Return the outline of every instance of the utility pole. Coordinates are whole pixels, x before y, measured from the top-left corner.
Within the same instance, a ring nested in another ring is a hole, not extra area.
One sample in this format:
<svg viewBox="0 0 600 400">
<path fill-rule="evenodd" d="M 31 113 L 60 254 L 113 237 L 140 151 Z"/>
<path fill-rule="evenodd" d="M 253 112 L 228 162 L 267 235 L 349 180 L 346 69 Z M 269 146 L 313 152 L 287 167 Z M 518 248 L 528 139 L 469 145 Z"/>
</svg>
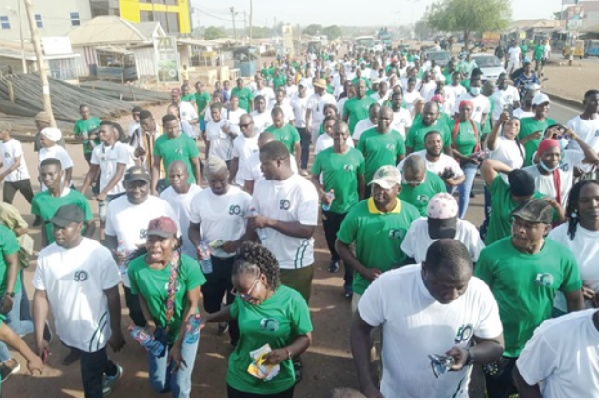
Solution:
<svg viewBox="0 0 600 400">
<path fill-rule="evenodd" d="M 243 13 L 244 17 L 244 35 L 243 35 L 244 37 L 248 35 L 247 26 L 247 18 L 245 9 Z"/>
<path fill-rule="evenodd" d="M 19 26 L 19 30 L 21 45 L 21 55 L 22 67 L 23 73 L 27 73 L 27 65 L 25 57 L 25 50 L 24 45 L 25 47 L 23 32 L 22 14 L 21 11 L 21 0 L 18 0 L 18 12 Z"/>
<path fill-rule="evenodd" d="M 235 14 L 235 9 L 232 5 L 232 7 L 230 7 L 230 11 L 232 16 L 232 21 L 234 36 L 234 40 L 237 40 L 237 35 L 235 22 L 235 18 L 236 12 Z"/>
<path fill-rule="evenodd" d="M 248 0 L 250 1 L 249 20 L 249 38 L 252 39 L 253 35 L 253 0 Z"/>
<path fill-rule="evenodd" d="M 47 112 L 50 118 L 51 127 L 56 127 L 56 122 L 53 113 L 51 103 L 49 82 L 48 81 L 47 70 L 42 51 L 41 46 L 39 32 L 35 21 L 32 0 L 24 0 L 25 6 L 30 28 L 32 41 L 33 43 L 39 70 L 42 87 L 42 98 L 45 112 Z"/>
</svg>

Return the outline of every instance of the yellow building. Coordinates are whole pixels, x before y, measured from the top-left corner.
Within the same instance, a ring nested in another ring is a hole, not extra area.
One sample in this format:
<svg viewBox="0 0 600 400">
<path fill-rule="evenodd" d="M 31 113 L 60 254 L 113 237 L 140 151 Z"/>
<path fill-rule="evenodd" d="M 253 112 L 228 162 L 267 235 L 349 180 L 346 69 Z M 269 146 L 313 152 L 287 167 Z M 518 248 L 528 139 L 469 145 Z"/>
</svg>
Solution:
<svg viewBox="0 0 600 400">
<path fill-rule="evenodd" d="M 191 33 L 190 13 L 189 0 L 119 0 L 119 13 L 121 18 L 133 22 L 159 21 L 166 33 Z"/>
</svg>

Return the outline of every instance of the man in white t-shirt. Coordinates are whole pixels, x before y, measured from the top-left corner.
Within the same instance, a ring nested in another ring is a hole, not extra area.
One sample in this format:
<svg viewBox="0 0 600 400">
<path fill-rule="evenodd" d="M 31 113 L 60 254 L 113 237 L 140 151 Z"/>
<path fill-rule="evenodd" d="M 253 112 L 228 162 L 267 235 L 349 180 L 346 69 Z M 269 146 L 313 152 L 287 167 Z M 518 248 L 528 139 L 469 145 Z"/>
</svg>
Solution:
<svg viewBox="0 0 600 400">
<path fill-rule="evenodd" d="M 69 188 L 71 185 L 71 180 L 74 164 L 66 149 L 59 145 L 58 143 L 62 137 L 60 129 L 48 127 L 43 129 L 40 133 L 40 142 L 41 146 L 39 153 L 39 164 L 46 159 L 52 158 L 60 160 L 61 168 L 64 172 L 63 183 L 63 188 Z M 48 189 L 41 182 L 41 191 Z"/>
<path fill-rule="evenodd" d="M 258 95 L 253 99 L 254 105 L 254 110 L 250 115 L 252 116 L 254 128 L 257 132 L 259 134 L 265 131 L 268 127 L 272 125 L 273 123 L 270 110 L 267 109 L 267 104 L 265 99 L 263 95 Z"/>
<path fill-rule="evenodd" d="M 234 138 L 241 133 L 239 127 L 239 123 L 241 116 L 248 112 L 244 109 L 239 107 L 239 97 L 234 95 L 230 100 L 229 109 L 226 115 L 221 117 L 225 117 L 230 124 L 231 130 L 230 134 L 234 140 Z"/>
<path fill-rule="evenodd" d="M 265 81 L 263 77 L 257 74 L 255 78 L 256 88 L 253 92 L 253 99 L 260 95 L 264 97 L 266 104 L 268 104 L 275 99 L 275 94 L 272 88 L 268 86 L 265 86 Z"/>
<path fill-rule="evenodd" d="M 315 157 L 322 151 L 326 149 L 334 146 L 333 132 L 334 124 L 338 121 L 335 117 L 329 116 L 325 118 L 323 123 L 324 133 L 319 136 L 315 145 Z M 355 147 L 353 140 L 348 136 L 346 140 L 346 145 L 351 148 Z"/>
<path fill-rule="evenodd" d="M 545 321 L 536 330 L 533 336 L 527 343 L 516 363 L 513 376 L 521 398 L 598 398 L 600 394 L 599 386 L 599 313 L 597 308 L 571 313 L 561 317 Z"/>
<path fill-rule="evenodd" d="M 485 246 L 480 237 L 478 229 L 469 221 L 458 219 L 458 205 L 453 196 L 447 193 L 438 193 L 432 197 L 427 206 L 427 212 L 428 218 L 421 218 L 412 222 L 407 234 L 401 245 L 402 250 L 413 262 L 420 263 L 425 261 L 427 251 L 431 244 L 440 239 L 454 239 L 459 241 L 465 245 L 474 263 L 478 260 L 480 252 Z"/>
<path fill-rule="evenodd" d="M 182 250 L 184 254 L 192 258 L 196 258 L 196 251 L 188 236 L 188 230 L 190 223 L 190 218 L 192 201 L 197 194 L 203 190 L 198 184 L 188 182 L 189 172 L 185 164 L 181 160 L 177 160 L 170 163 L 167 173 L 171 185 L 160 194 L 160 198 L 170 204 L 178 218 L 179 225 L 182 233 L 182 242 L 183 240 Z"/>
<path fill-rule="evenodd" d="M 227 161 L 232 158 L 233 144 L 232 133 L 232 126 L 222 113 L 222 108 L 220 103 L 215 103 L 210 106 L 210 112 L 206 115 L 212 115 L 211 119 L 206 119 L 204 136 L 205 142 L 205 160 L 210 156 L 215 156 Z"/>
<path fill-rule="evenodd" d="M 295 116 L 294 121 L 294 125 L 300 134 L 301 142 L 301 147 L 300 168 L 305 171 L 308 167 L 308 163 L 310 152 L 311 135 L 307 132 L 306 125 L 306 119 L 309 96 L 307 91 L 308 87 L 308 82 L 303 78 L 298 84 L 298 90 L 292 98 L 290 103 Z"/>
<path fill-rule="evenodd" d="M 88 189 L 99 174 L 100 178 L 99 188 L 100 192 L 96 197 L 98 204 L 98 212 L 100 223 L 100 239 L 104 241 L 104 232 L 107 204 L 114 199 L 124 194 L 123 179 L 124 172 L 130 161 L 130 153 L 126 144 L 122 143 L 117 140 L 117 133 L 112 122 L 106 121 L 101 121 L 99 128 L 98 133 L 101 144 L 94 147 L 90 161 L 90 167 L 82 185 L 81 192 L 84 196 Z"/>
<path fill-rule="evenodd" d="M 378 118 L 381 107 L 380 103 L 374 103 L 369 106 L 369 117 L 366 119 L 358 121 L 355 127 L 354 132 L 352 136 L 352 141 L 353 139 L 355 145 L 359 142 L 360 138 L 364 132 L 374 127 L 378 124 Z"/>
<path fill-rule="evenodd" d="M 306 117 L 306 123 L 307 133 L 311 135 L 312 142 L 315 143 L 318 135 L 320 126 L 324 119 L 324 109 L 326 104 L 331 104 L 336 105 L 336 101 L 333 95 L 326 92 L 326 81 L 323 79 L 319 79 L 313 83 L 315 93 L 309 98 L 307 106 Z"/>
<path fill-rule="evenodd" d="M 49 344 L 43 338 L 43 331 L 50 307 L 55 320 L 55 325 L 59 338 L 65 345 L 78 349 L 81 355 L 81 372 L 85 397 L 108 397 L 124 370 L 108 359 L 106 349 L 107 344 L 117 353 L 126 344 L 121 329 L 121 305 L 118 285 L 121 279 L 119 271 L 109 250 L 98 242 L 81 236 L 84 216 L 80 208 L 72 204 L 61 206 L 51 220 L 56 241 L 40 251 L 33 280 L 35 289 L 34 300 L 34 322 L 37 353 L 45 362 L 50 354 Z"/>
<path fill-rule="evenodd" d="M 21 142 L 11 137 L 11 124 L 7 122 L 0 122 L 0 152 L 2 157 L 0 177 L 0 182 L 4 181 L 3 188 L 3 202 L 12 204 L 15 195 L 18 190 L 20 192 L 31 205 L 34 194 L 31 186 L 30 177 L 22 149 Z"/>
<path fill-rule="evenodd" d="M 269 107 L 271 110 L 276 107 L 279 107 L 284 113 L 285 120 L 294 126 L 295 114 L 290 104 L 290 100 L 286 98 L 285 90 L 282 86 L 275 91 L 275 100 L 270 103 Z"/>
<path fill-rule="evenodd" d="M 234 141 L 233 144 L 232 160 L 230 166 L 230 181 L 241 187 L 244 185 L 244 173 L 238 174 L 241 169 L 245 167 L 251 154 L 258 152 L 258 135 L 255 129 L 253 119 L 249 114 L 246 114 L 241 117 L 239 125 L 243 135 L 238 135 Z"/>
<path fill-rule="evenodd" d="M 154 196 L 149 196 L 150 184 L 150 175 L 143 167 L 133 166 L 126 171 L 124 178 L 125 195 L 114 200 L 107 206 L 107 211 L 105 232 L 106 236 L 105 245 L 113 254 L 120 268 L 123 282 L 127 307 L 129 308 L 129 316 L 137 326 L 145 326 L 146 322 L 140 307 L 139 298 L 131 293 L 129 279 L 127 273 L 127 264 L 135 255 L 137 251 L 145 246 L 148 223 L 153 219 L 166 215 L 175 221 L 180 221 L 177 215 L 168 202 Z"/>
<path fill-rule="evenodd" d="M 450 187 L 454 187 L 460 185 L 465 179 L 464 173 L 455 159 L 443 153 L 443 140 L 441 134 L 437 131 L 429 131 L 424 138 L 424 142 L 426 150 L 422 150 L 412 154 L 422 158 L 425 162 L 427 170 L 436 174 Z M 401 172 L 404 165 L 405 159 L 396 166 Z"/>
<path fill-rule="evenodd" d="M 513 40 L 511 46 L 507 52 L 508 61 L 506 70 L 509 75 L 516 70 L 520 68 L 521 60 L 522 56 L 522 52 L 518 44 L 517 40 Z"/>
<path fill-rule="evenodd" d="M 477 75 L 470 79 L 470 87 L 469 92 L 463 94 L 457 99 L 453 110 L 456 119 L 458 117 L 460 101 L 467 100 L 473 102 L 473 109 L 471 119 L 478 124 L 483 124 L 487 117 L 487 115 L 490 111 L 491 107 L 489 99 L 481 93 L 482 86 L 481 76 Z"/>
<path fill-rule="evenodd" d="M 406 140 L 406 134 L 412 125 L 412 117 L 408 109 L 402 107 L 403 95 L 401 91 L 397 91 L 399 92 L 394 92 L 391 96 L 392 104 L 393 118 L 392 125 L 392 129 L 397 131 Z"/>
<path fill-rule="evenodd" d="M 585 93 L 583 102 L 584 108 L 583 114 L 579 115 L 567 122 L 566 126 L 577 134 L 580 138 L 594 149 L 596 153 L 600 152 L 600 129 L 599 106 L 599 91 L 593 88 Z M 575 141 L 571 140 L 566 148 L 576 150 L 580 150 L 580 146 Z"/>
<path fill-rule="evenodd" d="M 461 96 L 466 93 L 465 87 L 460 83 L 461 79 L 461 71 L 456 71 L 452 73 L 452 82 L 445 82 L 447 83 L 444 87 L 445 99 L 451 108 L 449 109 L 453 110 L 456 104 L 457 99 Z"/>
<path fill-rule="evenodd" d="M 492 98 L 494 102 L 494 110 L 492 116 L 492 124 L 499 119 L 502 112 L 503 112 L 508 108 L 512 110 L 520 107 L 520 96 L 516 87 L 508 84 L 506 73 L 499 74 L 498 82 L 498 86 L 493 95 Z"/>
<path fill-rule="evenodd" d="M 228 305 L 234 302 L 235 297 L 231 292 L 233 288 L 231 276 L 236 254 L 246 230 L 246 219 L 251 201 L 251 196 L 237 187 L 229 184 L 229 172 L 224 161 L 215 157 L 211 157 L 207 161 L 205 171 L 209 187 L 203 190 L 192 200 L 190 214 L 190 223 L 187 233 L 196 251 L 197 259 L 204 259 L 209 256 L 213 267 L 212 272 L 203 269 L 207 281 L 202 288 L 204 307 L 207 313 L 214 313 L 220 310 L 224 296 Z M 232 345 L 236 345 L 239 338 L 239 329 L 236 321 L 230 321 L 229 326 L 229 333 Z M 210 249 L 210 254 L 205 254 L 201 244 L 204 240 L 209 243 Z M 222 242 L 218 245 L 212 245 L 218 241 Z"/>
<path fill-rule="evenodd" d="M 174 88 L 171 92 L 171 98 L 173 106 L 174 105 L 178 107 L 180 120 L 187 121 L 190 125 L 194 125 L 198 124 L 199 119 L 197 111 L 196 106 L 190 102 L 181 100 L 181 94 L 182 94 L 180 89 Z M 185 89 L 186 87 L 189 94 L 189 85 L 184 85 Z"/>
<path fill-rule="evenodd" d="M 257 214 L 248 218 L 247 237 L 257 239 L 274 254 L 279 263 L 282 283 L 298 291 L 308 303 L 310 297 L 314 267 L 314 231 L 318 223 L 319 208 L 318 193 L 310 181 L 294 173 L 291 167 L 290 153 L 282 142 L 275 140 L 262 146 L 259 153 L 262 171 L 265 179 L 255 183 L 251 205 Z"/>
<path fill-rule="evenodd" d="M 351 329 L 351 347 L 362 391 L 368 397 L 432 397 L 436 398 L 467 397 L 472 364 L 485 364 L 499 359 L 504 349 L 503 330 L 496 301 L 487 285 L 473 276 L 473 262 L 466 247 L 456 239 L 441 239 L 430 246 L 423 264 L 406 266 L 383 274 L 373 281 L 360 299 Z M 373 328 L 382 326 L 382 346 L 383 374 L 379 390 L 373 381 L 369 366 L 370 334 Z"/>
</svg>

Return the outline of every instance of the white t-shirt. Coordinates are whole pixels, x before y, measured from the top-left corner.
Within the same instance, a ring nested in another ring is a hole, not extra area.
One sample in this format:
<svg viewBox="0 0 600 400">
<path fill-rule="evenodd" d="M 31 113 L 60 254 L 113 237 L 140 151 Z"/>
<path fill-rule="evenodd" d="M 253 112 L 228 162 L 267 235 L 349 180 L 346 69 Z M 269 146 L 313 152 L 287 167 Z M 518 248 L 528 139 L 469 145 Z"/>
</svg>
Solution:
<svg viewBox="0 0 600 400">
<path fill-rule="evenodd" d="M 206 122 L 211 121 L 213 120 L 211 111 L 210 110 L 210 106 L 209 106 L 206 113 L 205 111 L 204 121 Z M 227 113 L 227 108 L 222 108 L 220 113 L 221 119 L 226 119 Z"/>
<path fill-rule="evenodd" d="M 425 149 L 420 151 L 412 153 L 422 158 L 425 162 L 427 170 L 432 172 L 438 175 L 444 172 L 445 168 L 450 168 L 454 174 L 454 178 L 462 177 L 464 173 L 455 159 L 443 153 L 440 156 L 439 160 L 435 162 L 430 161 L 426 158 L 427 152 Z M 406 159 L 403 159 L 397 166 L 397 167 L 401 172 Z"/>
<path fill-rule="evenodd" d="M 398 131 L 403 138 L 407 137 L 406 136 L 406 132 L 412 125 L 412 117 L 409 110 L 405 109 L 406 108 L 402 108 L 398 111 L 393 113 L 393 120 L 391 125 L 392 129 Z"/>
<path fill-rule="evenodd" d="M 273 219 L 281 221 L 297 221 L 304 225 L 317 226 L 318 222 L 319 208 L 318 194 L 313 184 L 308 180 L 294 173 L 290 178 L 282 181 L 270 180 L 261 180 L 255 183 L 252 204 L 259 215 L 265 215 Z M 271 251 L 277 259 L 281 269 L 296 269 L 312 265 L 314 261 L 314 238 L 297 238 L 286 235 L 272 228 L 263 228 L 266 235 L 263 245 Z"/>
<path fill-rule="evenodd" d="M 150 196 L 141 204 L 133 204 L 129 202 L 127 196 L 124 195 L 108 203 L 105 230 L 106 235 L 111 236 L 115 236 L 117 240 L 127 253 L 130 253 L 145 245 L 146 241 L 148 224 L 152 220 L 159 217 L 167 216 L 173 219 L 179 226 L 179 218 L 169 203 L 155 196 Z M 130 286 L 126 265 L 120 266 L 123 283 L 126 287 Z M 178 225 L 178 234 L 182 233 Z"/>
<path fill-rule="evenodd" d="M 418 263 L 425 261 L 428 248 L 438 239 L 431 239 L 429 234 L 427 218 L 422 217 L 412 222 L 412 223 L 405 238 L 402 242 L 401 247 L 402 251 L 409 257 L 414 259 Z M 456 233 L 454 239 L 463 243 L 467 248 L 474 263 L 478 260 L 480 252 L 485 246 L 480 237 L 478 229 L 469 221 L 458 219 L 457 222 Z"/>
<path fill-rule="evenodd" d="M 457 99 L 462 95 L 466 93 L 465 87 L 460 84 L 456 86 L 449 84 L 444 87 L 445 98 L 446 104 L 449 104 L 450 109 L 453 110 L 455 106 Z"/>
<path fill-rule="evenodd" d="M 345 103 L 348 99 L 348 97 L 345 97 L 338 100 L 337 105 L 338 115 L 341 115 L 343 111 L 343 108 Z"/>
<path fill-rule="evenodd" d="M 239 124 L 241 116 L 242 116 L 247 113 L 245 109 L 239 108 L 236 110 L 229 110 L 227 114 L 225 114 L 227 120 L 230 124 L 231 130 L 234 133 L 238 135 L 242 133 L 240 129 Z"/>
<path fill-rule="evenodd" d="M 267 106 L 271 101 L 275 99 L 275 94 L 272 88 L 267 86 L 264 86 L 263 88 L 259 90 L 259 89 L 254 90 L 253 97 L 255 99 L 258 95 L 262 95 L 265 99 Z"/>
<path fill-rule="evenodd" d="M 49 158 L 54 158 L 60 160 L 62 170 L 64 171 L 74 166 L 73 162 L 67 151 L 61 146 L 56 144 L 52 146 L 47 148 L 42 147 L 39 152 L 39 163 L 41 164 L 42 161 Z M 41 191 L 47 190 L 47 188 L 42 182 L 41 187 Z M 70 181 L 67 186 L 71 185 Z"/>
<path fill-rule="evenodd" d="M 566 126 L 571 129 L 586 143 L 598 153 L 600 152 L 600 117 L 592 120 L 582 120 L 580 116 L 576 116 L 576 117 L 567 122 Z M 579 144 L 575 141 L 571 140 L 566 148 L 581 151 Z"/>
<path fill-rule="evenodd" d="M 560 174 L 560 178 L 561 206 L 566 207 L 568 196 L 573 184 L 573 166 L 578 165 L 580 162 L 582 157 L 580 152 L 573 150 L 566 150 L 562 152 L 561 165 L 558 169 Z M 523 168 L 523 170 L 530 174 L 534 179 L 536 191 L 553 198 L 556 198 L 556 190 L 554 182 L 554 174 L 542 175 L 539 170 L 537 165 L 533 165 Z"/>
<path fill-rule="evenodd" d="M 201 237 L 210 242 L 218 240 L 229 241 L 239 240 L 245 234 L 246 226 L 246 215 L 252 199 L 250 195 L 239 188 L 235 186 L 229 186 L 227 193 L 220 195 L 215 195 L 210 188 L 206 188 L 196 195 L 192 201 L 190 213 L 190 221 L 195 224 L 200 223 L 200 227 Z M 217 257 L 226 258 L 233 257 L 236 253 L 227 253 L 221 248 L 212 249 L 212 254 Z"/>
<path fill-rule="evenodd" d="M 494 149 L 490 149 L 489 158 L 495 160 L 499 161 L 514 169 L 520 169 L 523 165 L 525 153 L 525 149 L 518 141 L 506 139 L 504 136 L 498 136 L 496 140 L 495 147 Z"/>
<path fill-rule="evenodd" d="M 330 104 L 336 105 L 336 101 L 333 95 L 325 92 L 321 97 L 316 93 L 309 98 L 307 105 L 307 109 L 311 109 L 311 128 L 318 130 L 320 126 L 324 119 L 324 111 L 325 105 Z"/>
<path fill-rule="evenodd" d="M 324 134 L 320 135 L 317 140 L 315 146 L 314 153 L 315 151 L 315 156 L 321 152 L 322 151 L 334 145 L 334 139 L 330 136 L 328 134 L 324 133 Z M 350 147 L 354 148 L 354 143 L 351 137 L 347 137 L 346 144 Z"/>
<path fill-rule="evenodd" d="M 576 259 L 582 281 L 584 285 L 598 292 L 600 288 L 599 281 L 600 249 L 598 232 L 591 231 L 584 228 L 578 223 L 573 240 L 567 234 L 569 223 L 563 223 L 555 228 L 549 233 L 548 238 L 556 241 L 564 245 L 572 251 Z M 567 305 L 565 295 L 557 290 L 554 306 L 562 311 L 567 312 Z M 591 303 L 586 305 L 590 307 Z"/>
<path fill-rule="evenodd" d="M 420 92 L 421 96 L 426 100 L 424 101 L 430 101 L 431 99 L 434 95 L 437 88 L 437 83 L 434 81 L 430 81 L 426 83 L 422 83 L 422 88 L 421 86 Z"/>
<path fill-rule="evenodd" d="M 255 131 L 259 134 L 265 131 L 268 127 L 272 125 L 273 123 L 270 111 L 266 109 L 262 114 L 255 110 L 251 114 L 253 119 Z"/>
<path fill-rule="evenodd" d="M 182 101 L 179 106 L 179 111 L 181 119 L 181 120 L 189 122 L 198 119 L 198 115 L 197 112 L 196 107 L 189 102 L 185 101 Z"/>
<path fill-rule="evenodd" d="M 294 125 L 298 128 L 306 128 L 306 111 L 308 104 L 308 100 L 309 98 L 307 94 L 302 98 L 296 95 L 292 98 L 291 102 L 291 106 L 293 110 L 295 118 L 294 119 Z"/>
<path fill-rule="evenodd" d="M 285 85 L 284 88 L 286 93 L 286 97 L 288 98 L 292 98 L 296 95 L 298 91 L 298 87 L 297 86 L 292 84 L 291 86 Z"/>
<path fill-rule="evenodd" d="M 1 171 L 3 172 L 7 170 L 15 164 L 16 159 L 20 157 L 20 166 L 5 177 L 5 181 L 10 182 L 15 182 L 30 179 L 30 177 L 23 152 L 21 144 L 18 140 L 12 138 L 6 142 L 0 142 L 0 151 L 2 155 L 2 167 Z"/>
<path fill-rule="evenodd" d="M 520 97 L 518 90 L 513 85 L 508 85 L 505 91 L 498 88 L 495 91 L 492 98 L 495 103 L 494 106 L 494 110 L 492 116 L 492 120 L 498 120 L 503 112 L 506 105 L 512 107 L 515 101 L 519 101 Z"/>
<path fill-rule="evenodd" d="M 257 153 L 259 151 L 258 144 L 258 134 L 250 138 L 243 136 L 245 135 L 240 135 L 233 141 L 233 151 L 232 158 L 238 158 L 238 172 L 235 178 L 235 183 L 243 187 L 244 181 L 243 176 L 244 175 L 240 176 L 239 171 L 241 170 L 242 166 L 247 164 L 249 158 L 253 153 Z"/>
<path fill-rule="evenodd" d="M 295 114 L 289 102 L 283 102 L 281 105 L 277 106 L 273 101 L 269 106 L 269 112 L 270 114 L 275 106 L 279 107 L 283 112 L 285 121 L 287 122 L 291 122 L 292 124 L 295 119 Z"/>
<path fill-rule="evenodd" d="M 513 111 L 513 116 L 519 119 L 520 119 L 532 117 L 536 114 L 532 111 L 525 111 L 521 108 L 519 108 Z"/>
<path fill-rule="evenodd" d="M 205 132 L 206 138 L 210 143 L 209 152 L 209 156 L 214 156 L 226 161 L 232 159 L 233 143 L 230 135 L 223 131 L 223 128 L 232 126 L 230 122 L 222 118 L 220 121 L 216 122 L 212 120 L 208 121 L 205 121 Z"/>
<path fill-rule="evenodd" d="M 245 181 L 252 181 L 256 182 L 260 180 L 264 180 L 264 176 L 261 169 L 260 155 L 258 151 L 249 156 L 244 166 L 240 165 L 238 173 L 239 178 Z M 293 158 L 290 158 L 290 167 L 293 173 L 296 174 L 298 173 L 298 168 L 297 164 Z"/>
<path fill-rule="evenodd" d="M 544 321 L 535 331 L 533 336 L 527 343 L 516 363 L 521 375 L 527 384 L 534 385 L 540 382 L 541 395 L 545 398 L 599 398 L 599 333 L 593 322 L 593 315 L 597 310 L 593 309 L 570 313 L 561 317 Z"/>
<path fill-rule="evenodd" d="M 461 101 L 466 100 L 473 102 L 473 111 L 471 117 L 472 120 L 480 125 L 483 114 L 489 114 L 491 106 L 489 100 L 486 96 L 481 94 L 474 97 L 468 92 L 457 98 L 454 108 L 454 113 L 459 113 L 459 106 Z"/>
<path fill-rule="evenodd" d="M 419 99 L 423 97 L 421 95 L 416 89 L 412 92 L 404 91 L 404 97 L 403 95 L 404 102 L 408 110 L 412 113 L 413 111 L 415 102 Z"/>
<path fill-rule="evenodd" d="M 371 283 L 361 298 L 358 307 L 359 316 L 368 324 L 375 327 L 382 325 L 383 335 L 382 346 L 383 374 L 380 389 L 385 397 L 409 398 L 414 397 L 437 398 L 468 397 L 468 389 L 472 366 L 466 367 L 460 371 L 446 373 L 435 378 L 428 354 L 443 354 L 455 346 L 467 348 L 472 344 L 473 335 L 486 340 L 496 338 L 503 332 L 497 304 L 488 286 L 478 278 L 472 277 L 464 294 L 456 300 L 448 304 L 441 304 L 433 298 L 423 282 L 420 263 L 387 272 Z"/>
<path fill-rule="evenodd" d="M 359 141 L 361 136 L 362 136 L 362 133 L 376 126 L 369 118 L 366 119 L 358 121 L 355 127 L 354 131 L 352 135 L 352 139 L 358 142 Z"/>
<path fill-rule="evenodd" d="M 170 204 L 178 218 L 179 225 L 182 233 L 183 244 L 182 249 L 183 253 L 194 259 L 196 258 L 196 252 L 195 247 L 191 242 L 188 235 L 188 230 L 190 223 L 191 206 L 193 198 L 203 189 L 193 182 L 190 187 L 187 193 L 182 194 L 178 193 L 170 186 L 160 194 L 160 198 Z"/>
<path fill-rule="evenodd" d="M 136 129 L 140 128 L 140 123 L 135 121 L 131 121 L 129 124 L 128 136 L 131 137 L 135 131 Z"/>
<path fill-rule="evenodd" d="M 55 321 L 55 327 L 60 340 L 67 345 L 88 353 L 105 348 L 111 335 L 110 318 L 107 298 L 104 291 L 117 286 L 121 280 L 118 268 L 110 251 L 98 242 L 84 237 L 78 246 L 68 249 L 52 243 L 40 251 L 33 279 L 35 290 L 45 290 Z"/>
<path fill-rule="evenodd" d="M 514 46 L 509 48 L 507 52 L 508 54 L 509 61 L 516 64 L 520 63 L 520 56 L 522 52 L 519 46 Z"/>
<path fill-rule="evenodd" d="M 116 174 L 119 164 L 124 165 L 124 169 L 129 164 L 131 154 L 128 148 L 129 146 L 120 142 L 115 142 L 112 147 L 107 147 L 103 144 L 95 146 L 92 152 L 90 163 L 99 166 L 100 174 L 100 190 L 103 191 Z M 125 191 L 123 184 L 123 176 L 120 180 L 108 193 L 110 195 L 114 195 L 122 193 Z"/>
</svg>

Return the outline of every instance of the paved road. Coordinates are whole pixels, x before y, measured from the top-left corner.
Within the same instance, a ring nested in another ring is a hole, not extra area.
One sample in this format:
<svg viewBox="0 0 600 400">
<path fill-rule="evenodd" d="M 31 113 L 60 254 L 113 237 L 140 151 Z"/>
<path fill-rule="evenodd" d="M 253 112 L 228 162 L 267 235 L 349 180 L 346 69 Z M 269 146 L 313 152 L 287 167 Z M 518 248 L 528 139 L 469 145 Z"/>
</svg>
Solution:
<svg viewBox="0 0 600 400">
<path fill-rule="evenodd" d="M 566 105 L 559 102 L 553 102 L 550 106 L 550 110 L 549 117 L 555 120 L 559 123 L 564 124 L 576 116 L 580 114 L 583 110 L 582 108 L 576 109 L 569 105 Z"/>
</svg>

